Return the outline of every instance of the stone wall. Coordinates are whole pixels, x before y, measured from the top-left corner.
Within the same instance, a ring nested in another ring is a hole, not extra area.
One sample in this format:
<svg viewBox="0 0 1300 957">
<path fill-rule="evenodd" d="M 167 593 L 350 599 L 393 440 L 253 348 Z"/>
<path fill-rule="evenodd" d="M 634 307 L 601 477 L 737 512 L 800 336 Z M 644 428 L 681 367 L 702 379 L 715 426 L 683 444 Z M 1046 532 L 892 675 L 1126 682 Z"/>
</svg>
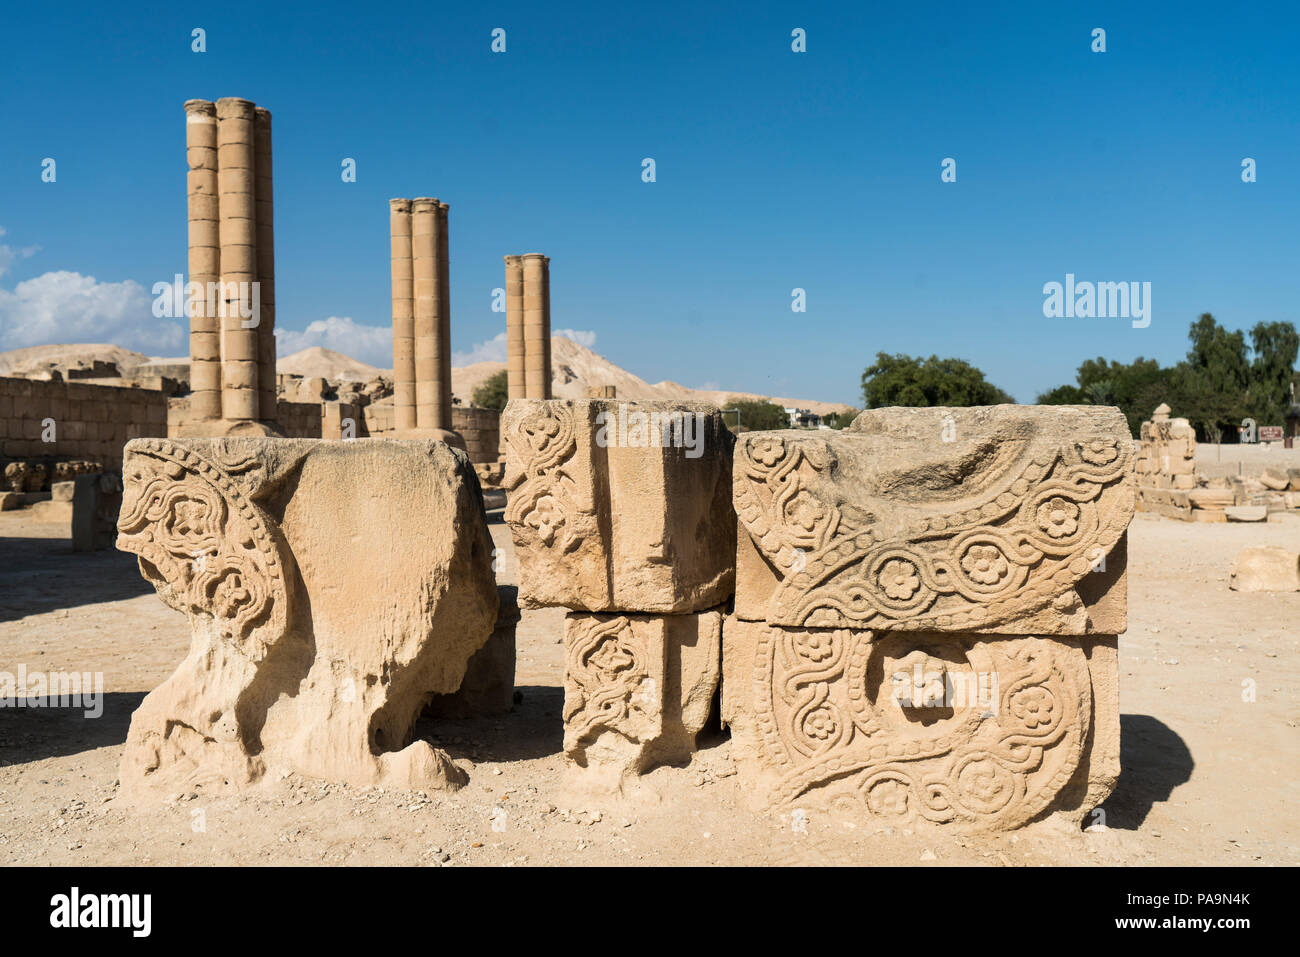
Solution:
<svg viewBox="0 0 1300 957">
<path fill-rule="evenodd" d="M 124 444 L 131 438 L 166 436 L 168 418 L 168 399 L 161 391 L 66 382 L 0 377 L 0 459 L 31 459 L 44 458 L 93 460 L 112 472 L 121 469 Z M 54 442 L 42 441 L 46 420 L 52 420 Z"/>
<path fill-rule="evenodd" d="M 322 438 L 322 402 L 287 402 L 282 400 L 277 403 L 277 415 L 276 424 L 285 438 Z"/>
<path fill-rule="evenodd" d="M 495 410 L 475 407 L 452 406 L 452 429 L 463 437 L 470 460 L 475 464 L 495 462 L 500 458 L 499 440 L 500 413 Z M 357 435 L 374 437 L 390 433 L 395 429 L 395 408 L 391 401 L 373 403 L 358 411 Z M 339 436 L 329 434 L 327 428 L 326 438 Z"/>
<path fill-rule="evenodd" d="M 470 460 L 474 463 L 495 462 L 499 456 L 499 431 L 500 413 L 491 409 L 454 406 L 452 410 L 452 428 L 463 437 Z"/>
</svg>

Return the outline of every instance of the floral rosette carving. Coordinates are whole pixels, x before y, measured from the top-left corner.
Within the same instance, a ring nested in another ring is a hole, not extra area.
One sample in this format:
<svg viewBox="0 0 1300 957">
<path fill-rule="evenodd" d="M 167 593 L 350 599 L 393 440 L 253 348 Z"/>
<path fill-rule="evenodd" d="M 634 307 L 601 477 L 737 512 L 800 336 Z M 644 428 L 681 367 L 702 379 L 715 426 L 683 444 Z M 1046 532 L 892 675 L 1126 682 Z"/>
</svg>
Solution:
<svg viewBox="0 0 1300 957">
<path fill-rule="evenodd" d="M 118 549 L 138 555 L 142 572 L 169 605 L 188 614 L 193 625 L 209 620 L 220 636 L 256 662 L 283 633 L 287 622 L 284 550 L 268 517 L 249 497 L 244 488 L 216 462 L 179 443 L 161 439 L 141 439 L 128 444 L 124 472 L 124 494 L 118 522 Z"/>
<path fill-rule="evenodd" d="M 659 732 L 659 709 L 645 696 L 653 694 L 653 678 L 650 667 L 650 650 L 637 638 L 625 616 L 604 621 L 591 619 L 576 625 L 566 655 L 564 719 L 566 750 L 571 750 L 583 740 L 604 729 L 614 730 L 633 740 L 648 740 Z"/>
<path fill-rule="evenodd" d="M 574 493 L 576 483 L 566 466 L 577 450 L 572 408 L 556 403 L 539 403 L 537 408 L 525 415 L 508 431 L 506 439 L 513 453 L 507 460 L 515 464 L 505 479 L 505 486 L 510 492 L 505 517 L 511 528 L 529 527 L 543 545 L 557 548 L 563 553 L 571 552 L 581 544 L 583 537 L 574 527 L 574 516 L 578 509 Z"/>
<path fill-rule="evenodd" d="M 1049 806 L 1077 769 L 1091 722 L 1091 685 L 1081 648 L 1035 637 L 976 640 L 933 636 L 925 640 L 933 653 L 918 652 L 915 633 L 876 634 L 846 629 L 803 631 L 765 627 L 754 671 L 756 712 L 764 750 L 781 775 L 772 795 L 777 804 L 791 805 L 814 790 L 837 807 L 847 801 L 882 819 L 910 820 L 919 817 L 937 823 L 961 821 L 979 826 L 1011 827 L 1026 822 Z M 923 700 L 910 683 L 923 680 L 929 691 L 941 690 L 941 701 Z"/>
<path fill-rule="evenodd" d="M 732 492 L 739 520 L 779 579 L 765 614 L 767 622 L 789 626 L 966 630 L 990 627 L 1048 606 L 1057 596 L 1070 590 L 1119 541 L 1133 510 L 1132 443 L 1106 434 L 1058 443 L 1033 439 L 1000 455 L 985 477 L 976 476 L 962 501 L 915 505 L 874 488 L 870 476 L 855 483 L 826 440 L 786 432 L 745 434 L 738 439 Z M 857 437 L 841 433 L 836 442 L 850 443 Z"/>
</svg>

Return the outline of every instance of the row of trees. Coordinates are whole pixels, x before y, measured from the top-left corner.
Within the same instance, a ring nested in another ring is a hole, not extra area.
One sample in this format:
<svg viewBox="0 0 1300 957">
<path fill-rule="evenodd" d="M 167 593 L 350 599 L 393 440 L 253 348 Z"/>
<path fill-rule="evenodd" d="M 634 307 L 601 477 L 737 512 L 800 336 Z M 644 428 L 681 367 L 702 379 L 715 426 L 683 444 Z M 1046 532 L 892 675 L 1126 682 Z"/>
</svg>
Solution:
<svg viewBox="0 0 1300 957">
<path fill-rule="evenodd" d="M 1173 366 L 1163 368 L 1156 359 L 1139 358 L 1127 364 L 1101 357 L 1084 361 L 1077 370 L 1076 383 L 1061 385 L 1037 396 L 1038 404 L 1100 405 L 1120 407 L 1134 435 L 1160 402 L 1167 403 L 1176 415 L 1188 418 L 1206 441 L 1220 441 L 1245 419 L 1252 418 L 1260 425 L 1281 425 L 1291 405 L 1293 385 L 1300 390 L 1300 375 L 1295 368 L 1300 345 L 1300 335 L 1291 322 L 1259 323 L 1249 331 L 1249 345 L 1244 331 L 1228 331 L 1206 312 L 1190 325 L 1188 357 Z M 863 371 L 861 392 L 867 408 L 890 406 L 973 406 L 1014 402 L 1007 393 L 986 380 L 982 371 L 961 359 L 920 358 L 879 353 L 874 364 Z"/>
<path fill-rule="evenodd" d="M 1188 335 L 1190 347 L 1185 359 L 1173 366 L 1163 367 L 1154 359 L 1139 358 L 1127 364 L 1101 358 L 1087 360 L 1078 367 L 1075 384 L 1061 385 L 1038 396 L 1039 404 L 1089 404 L 1118 406 L 1124 413 L 1135 436 L 1140 425 L 1162 401 L 1168 404 L 1176 415 L 1187 418 L 1205 441 L 1221 441 L 1225 435 L 1232 435 L 1245 417 L 1254 419 L 1258 425 L 1282 425 L 1292 402 L 1292 387 L 1298 380 L 1295 364 L 1300 347 L 1300 335 L 1291 322 L 1259 323 L 1249 331 L 1249 346 L 1244 331 L 1227 331 L 1207 312 L 1191 324 Z"/>
<path fill-rule="evenodd" d="M 1078 368 L 1075 383 L 1058 386 L 1036 397 L 1039 404 L 1116 406 L 1124 412 L 1133 435 L 1161 402 L 1169 404 L 1176 416 L 1187 417 L 1206 441 L 1220 441 L 1248 417 L 1260 425 L 1281 425 L 1292 403 L 1293 387 L 1300 392 L 1300 374 L 1295 369 L 1300 346 L 1300 334 L 1291 322 L 1258 323 L 1247 333 L 1227 330 L 1207 312 L 1191 324 L 1188 335 L 1190 347 L 1185 360 L 1165 368 L 1157 360 L 1140 357 L 1127 364 L 1101 357 L 1085 360 Z M 862 396 L 866 408 L 893 406 L 981 406 L 1015 402 L 1012 396 L 988 381 L 982 371 L 962 359 L 881 354 L 861 375 Z M 740 410 L 740 423 L 746 431 L 786 428 L 786 411 L 772 402 L 731 398 L 724 408 Z M 506 401 L 506 374 L 504 370 L 484 381 L 473 393 L 473 401 L 482 407 L 502 409 Z M 838 428 L 848 424 L 853 414 L 826 417 L 826 424 Z"/>
</svg>

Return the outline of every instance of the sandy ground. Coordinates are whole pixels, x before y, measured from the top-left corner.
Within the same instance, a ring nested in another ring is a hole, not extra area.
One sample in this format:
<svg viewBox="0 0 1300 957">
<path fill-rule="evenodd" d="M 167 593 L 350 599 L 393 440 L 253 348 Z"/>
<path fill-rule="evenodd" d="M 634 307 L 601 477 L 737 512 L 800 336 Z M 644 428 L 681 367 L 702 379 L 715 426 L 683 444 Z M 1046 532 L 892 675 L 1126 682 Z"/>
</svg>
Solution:
<svg viewBox="0 0 1300 957">
<path fill-rule="evenodd" d="M 526 612 L 519 630 L 517 683 L 523 698 L 512 713 L 493 720 L 422 722 L 416 730 L 469 770 L 471 784 L 454 794 L 347 788 L 292 776 L 232 799 L 193 794 L 150 812 L 128 809 L 115 799 L 116 771 L 131 712 L 185 655 L 188 631 L 184 617 L 164 607 L 124 553 L 74 554 L 62 527 L 0 512 L 0 671 L 102 671 L 106 692 L 103 716 L 87 720 L 79 710 L 0 710 L 0 864 L 360 864 L 441 865 L 610 864 L 1087 864 L 1300 864 L 1300 828 L 1295 815 L 1300 745 L 1300 594 L 1244 595 L 1226 589 L 1229 563 L 1243 545 L 1274 544 L 1300 550 L 1300 519 L 1257 525 L 1198 525 L 1138 516 L 1130 533 L 1130 632 L 1121 640 L 1123 769 L 1118 791 L 1105 803 L 1107 830 L 1084 832 L 1045 823 L 1008 835 L 974 836 L 926 825 L 892 832 L 808 814 L 805 833 L 785 815 L 751 813 L 739 794 L 726 736 L 714 729 L 689 767 L 659 769 L 647 777 L 647 796 L 633 803 L 569 799 L 561 786 L 562 612 Z M 497 519 L 492 536 L 509 553 L 508 533 Z M 1242 700 L 1245 681 L 1254 682 L 1254 701 Z M 514 578 L 508 559 L 501 579 Z"/>
</svg>

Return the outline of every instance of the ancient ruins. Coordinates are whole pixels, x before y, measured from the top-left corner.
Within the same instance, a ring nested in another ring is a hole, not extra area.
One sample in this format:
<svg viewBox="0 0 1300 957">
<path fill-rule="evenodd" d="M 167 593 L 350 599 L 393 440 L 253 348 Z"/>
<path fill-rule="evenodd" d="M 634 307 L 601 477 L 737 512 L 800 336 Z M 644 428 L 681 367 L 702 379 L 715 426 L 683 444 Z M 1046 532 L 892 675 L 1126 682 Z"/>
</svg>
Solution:
<svg viewBox="0 0 1300 957">
<path fill-rule="evenodd" d="M 122 793 L 152 802 L 196 786 L 230 793 L 289 772 L 358 785 L 455 790 L 467 773 L 413 730 L 418 716 L 449 720 L 508 713 L 515 702 L 515 623 L 530 609 L 564 608 L 563 745 L 569 785 L 595 794 L 635 796 L 655 768 L 690 764 L 706 728 L 729 733 L 742 792 L 760 809 L 818 808 L 874 824 L 918 821 L 1006 831 L 1052 815 L 1078 824 L 1112 792 L 1119 772 L 1118 638 L 1127 628 L 1127 530 L 1136 509 L 1194 521 L 1226 521 L 1238 510 L 1300 507 L 1300 475 L 1201 476 L 1194 428 L 1162 404 L 1134 443 L 1119 409 L 1076 406 L 878 409 L 861 413 L 845 430 L 789 429 L 733 434 L 715 406 L 618 399 L 614 385 L 590 386 L 584 399 L 552 398 L 549 258 L 539 253 L 505 256 L 508 403 L 501 414 L 452 397 L 448 204 L 428 197 L 389 200 L 394 374 L 358 384 L 276 375 L 271 113 L 241 98 L 187 101 L 190 366 L 120 378 L 96 367 L 92 382 L 0 378 L 5 483 L 0 508 L 41 508 L 68 523 L 77 550 L 115 547 L 132 554 L 163 602 L 187 615 L 192 635 L 188 657 L 135 711 L 121 764 Z M 1296 553 L 1265 547 L 1241 552 L 1229 584 L 1240 591 L 1300 589 Z M 517 586 L 498 585 L 487 507 L 503 507 L 517 565 Z M 39 441 L 35 423 L 50 419 L 58 428 Z"/>
<path fill-rule="evenodd" d="M 551 399 L 550 310 L 549 258 L 538 253 L 505 256 L 506 284 L 508 397 L 511 398 Z"/>
<path fill-rule="evenodd" d="M 730 499 L 732 437 L 718 412 L 671 403 L 620 403 L 608 400 L 513 399 L 503 416 L 508 504 L 504 517 L 510 526 L 519 567 L 519 600 L 522 607 L 566 607 L 565 749 L 585 786 L 617 789 L 656 764 L 687 760 L 709 714 L 719 677 L 722 616 L 734 589 L 734 516 Z"/>
<path fill-rule="evenodd" d="M 1053 810 L 1077 820 L 1111 793 L 1119 768 L 1117 636 L 1126 629 L 1125 533 L 1133 511 L 1132 446 L 1118 410 L 1000 406 L 974 409 L 887 409 L 863 412 L 845 431 L 825 438 L 796 431 L 746 434 L 737 441 L 734 498 L 739 523 L 735 611 L 724 624 L 722 717 L 732 730 L 734 755 L 761 801 L 785 805 L 813 801 L 850 808 L 862 816 L 1010 828 Z"/>
<path fill-rule="evenodd" d="M 475 473 L 463 453 L 433 440 L 225 439 L 138 439 L 127 445 L 118 548 L 138 555 L 140 568 L 164 602 L 189 616 L 193 633 L 190 654 L 168 681 L 149 694 L 133 717 L 120 771 L 123 792 L 134 799 L 160 799 L 197 783 L 218 794 L 254 785 L 270 771 L 294 770 L 329 780 L 419 788 L 457 788 L 465 778 L 445 754 L 410 736 L 414 721 L 433 695 L 457 693 L 472 657 L 491 639 L 500 622 L 511 633 L 499 641 L 513 648 L 511 603 L 498 596 L 491 564 L 491 544 Z"/>
<path fill-rule="evenodd" d="M 1140 428 L 1140 443 L 1135 463 L 1137 510 L 1181 520 L 1199 522 L 1264 521 L 1270 513 L 1300 508 L 1300 470 L 1292 469 L 1287 472 L 1267 468 L 1256 478 L 1225 474 L 1210 478 L 1198 472 L 1196 431 L 1186 418 L 1171 418 L 1171 408 L 1163 402 Z"/>
<path fill-rule="evenodd" d="M 188 166 L 190 357 L 190 419 L 186 434 L 274 434 L 276 421 L 275 304 L 271 112 L 241 98 L 224 98 L 217 101 L 191 100 L 185 103 Z"/>
<path fill-rule="evenodd" d="M 394 437 L 426 437 L 441 438 L 463 446 L 452 433 L 452 406 L 450 344 L 450 297 L 448 227 L 448 205 L 435 198 L 390 199 L 394 388 Z"/>
</svg>

